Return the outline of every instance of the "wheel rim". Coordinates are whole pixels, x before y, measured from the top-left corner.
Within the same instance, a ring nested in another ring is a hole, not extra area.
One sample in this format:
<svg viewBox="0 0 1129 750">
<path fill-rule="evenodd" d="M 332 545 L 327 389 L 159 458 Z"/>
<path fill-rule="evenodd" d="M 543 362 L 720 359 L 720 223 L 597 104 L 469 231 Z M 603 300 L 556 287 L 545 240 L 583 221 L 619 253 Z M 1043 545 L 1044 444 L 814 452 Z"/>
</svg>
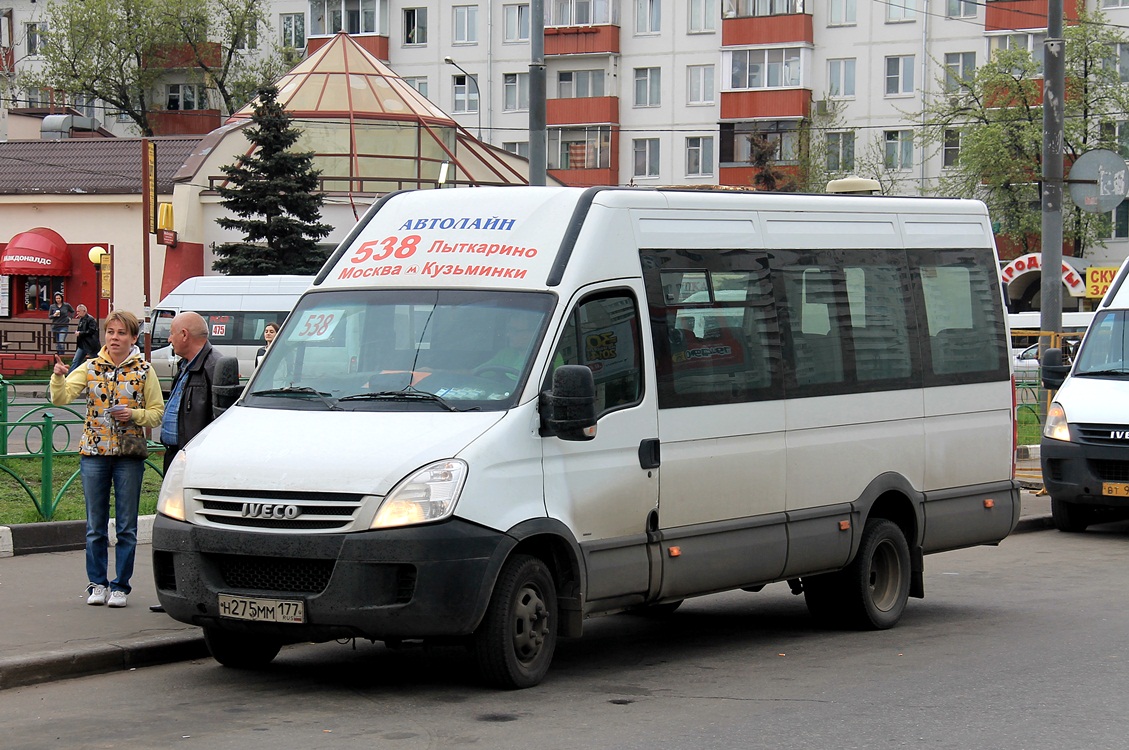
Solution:
<svg viewBox="0 0 1129 750">
<path fill-rule="evenodd" d="M 869 568 L 868 583 L 869 596 L 875 608 L 883 612 L 887 612 L 893 609 L 899 600 L 899 593 L 901 586 L 902 573 L 900 561 L 895 545 L 889 541 L 882 541 L 874 550 Z"/>
<path fill-rule="evenodd" d="M 520 661 L 526 663 L 535 659 L 540 652 L 550 631 L 549 612 L 539 588 L 526 584 L 518 591 L 514 613 L 513 645 L 515 654 Z"/>
</svg>

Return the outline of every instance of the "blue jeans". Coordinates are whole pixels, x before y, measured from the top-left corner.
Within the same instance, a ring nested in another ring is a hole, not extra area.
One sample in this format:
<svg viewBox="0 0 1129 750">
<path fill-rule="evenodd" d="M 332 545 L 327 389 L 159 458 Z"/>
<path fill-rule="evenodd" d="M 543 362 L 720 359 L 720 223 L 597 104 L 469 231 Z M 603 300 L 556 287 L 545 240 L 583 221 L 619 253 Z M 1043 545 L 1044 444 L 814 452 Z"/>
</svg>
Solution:
<svg viewBox="0 0 1129 750">
<path fill-rule="evenodd" d="M 52 332 L 56 347 L 56 353 L 61 356 L 64 353 L 66 341 L 69 334 L 69 329 L 64 327 L 60 328 L 52 328 Z"/>
<path fill-rule="evenodd" d="M 89 582 L 127 593 L 131 591 L 130 581 L 134 568 L 137 534 L 139 500 L 145 459 L 110 456 L 84 456 L 80 456 L 80 469 L 87 514 L 86 539 L 86 565 Z M 111 485 L 114 489 L 117 542 L 115 554 L 116 578 L 112 581 L 107 580 L 109 538 L 107 534 Z"/>
<path fill-rule="evenodd" d="M 80 346 L 76 348 L 75 354 L 69 369 L 68 374 L 73 371 L 86 360 L 95 356 L 99 352 L 90 352 Z"/>
</svg>

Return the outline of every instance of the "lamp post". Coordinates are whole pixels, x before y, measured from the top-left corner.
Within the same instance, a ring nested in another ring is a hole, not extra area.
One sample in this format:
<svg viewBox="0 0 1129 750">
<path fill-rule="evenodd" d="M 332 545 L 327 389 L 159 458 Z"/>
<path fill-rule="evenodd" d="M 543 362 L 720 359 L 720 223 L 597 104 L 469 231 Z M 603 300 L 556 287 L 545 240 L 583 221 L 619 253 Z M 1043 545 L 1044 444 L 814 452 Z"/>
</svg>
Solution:
<svg viewBox="0 0 1129 750">
<path fill-rule="evenodd" d="M 110 253 L 106 248 L 99 246 L 94 246 L 88 252 L 88 258 L 96 270 L 98 281 L 95 302 L 95 317 L 100 327 L 101 309 L 101 302 L 103 298 L 109 299 L 107 295 L 107 284 L 105 264 Z"/>
<path fill-rule="evenodd" d="M 472 76 L 463 68 L 450 56 L 446 56 L 443 63 L 453 66 L 458 70 L 474 85 L 477 104 L 477 132 L 476 137 L 481 141 L 481 122 L 482 120 L 481 95 L 477 79 Z"/>
</svg>

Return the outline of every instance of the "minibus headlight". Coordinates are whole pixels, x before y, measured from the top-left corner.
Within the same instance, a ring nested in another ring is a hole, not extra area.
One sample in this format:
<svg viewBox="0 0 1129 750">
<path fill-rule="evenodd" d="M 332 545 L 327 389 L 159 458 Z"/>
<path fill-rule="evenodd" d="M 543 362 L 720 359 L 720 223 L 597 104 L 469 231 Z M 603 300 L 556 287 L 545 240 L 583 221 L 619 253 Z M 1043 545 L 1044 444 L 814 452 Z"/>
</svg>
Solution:
<svg viewBox="0 0 1129 750">
<path fill-rule="evenodd" d="M 187 458 L 186 453 L 182 449 L 174 459 L 165 475 L 161 486 L 156 509 L 158 513 L 177 520 L 186 521 L 186 516 L 184 494 L 184 480 Z"/>
<path fill-rule="evenodd" d="M 448 517 L 453 511 L 467 474 L 467 464 L 459 459 L 449 459 L 428 465 L 407 478 L 395 487 L 382 502 L 370 527 L 374 529 L 404 526 L 439 520 Z"/>
<path fill-rule="evenodd" d="M 1065 412 L 1062 406 L 1058 402 L 1053 402 L 1049 408 L 1043 432 L 1043 436 L 1047 438 L 1066 442 L 1070 442 L 1070 435 L 1069 426 Z"/>
</svg>

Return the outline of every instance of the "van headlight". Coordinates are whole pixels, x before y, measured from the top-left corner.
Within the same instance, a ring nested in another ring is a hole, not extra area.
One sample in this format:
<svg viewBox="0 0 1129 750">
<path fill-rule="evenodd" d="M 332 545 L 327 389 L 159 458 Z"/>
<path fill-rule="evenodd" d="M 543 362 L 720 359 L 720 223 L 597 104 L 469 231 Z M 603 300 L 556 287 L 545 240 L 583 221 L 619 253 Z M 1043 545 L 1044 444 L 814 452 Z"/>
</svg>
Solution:
<svg viewBox="0 0 1129 750">
<path fill-rule="evenodd" d="M 439 520 L 448 517 L 453 512 L 466 477 L 468 468 L 466 462 L 459 459 L 448 459 L 433 463 L 419 470 L 397 485 L 385 498 L 381 504 L 370 527 L 374 529 L 398 527 Z"/>
<path fill-rule="evenodd" d="M 1069 442 L 1070 438 L 1069 424 L 1063 407 L 1058 402 L 1053 402 L 1049 407 L 1043 432 L 1043 436 L 1050 439 Z"/>
<path fill-rule="evenodd" d="M 186 516 L 184 494 L 184 481 L 187 459 L 186 452 L 182 450 L 177 454 L 165 475 L 161 486 L 156 509 L 158 513 L 177 520 L 186 521 Z"/>
</svg>

